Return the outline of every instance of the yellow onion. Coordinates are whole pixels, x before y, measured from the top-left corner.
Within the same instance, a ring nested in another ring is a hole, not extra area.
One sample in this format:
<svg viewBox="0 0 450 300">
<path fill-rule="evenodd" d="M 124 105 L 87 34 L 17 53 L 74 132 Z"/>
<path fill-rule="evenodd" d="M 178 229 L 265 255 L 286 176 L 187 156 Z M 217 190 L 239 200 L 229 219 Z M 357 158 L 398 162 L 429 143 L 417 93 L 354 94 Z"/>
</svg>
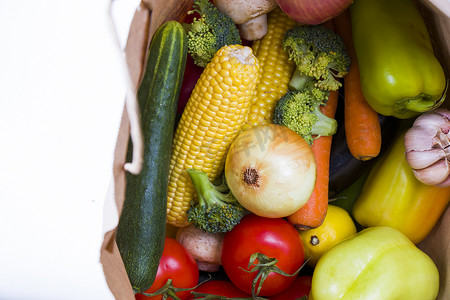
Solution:
<svg viewBox="0 0 450 300">
<path fill-rule="evenodd" d="M 225 178 L 230 190 L 243 207 L 255 214 L 263 217 L 274 218 L 285 217 L 295 212 L 307 202 L 314 188 L 316 177 L 316 164 L 314 155 L 310 146 L 302 137 L 290 129 L 281 125 L 269 124 L 254 127 L 240 134 L 233 142 L 228 152 L 225 167 Z"/>
<path fill-rule="evenodd" d="M 406 153 L 406 158 L 413 171 L 416 178 L 424 184 L 433 185 L 443 187 L 450 186 L 450 163 L 449 159 L 450 151 L 450 112 L 442 107 L 438 109 L 422 114 L 414 121 L 413 125 L 406 133 L 404 142 Z"/>
</svg>

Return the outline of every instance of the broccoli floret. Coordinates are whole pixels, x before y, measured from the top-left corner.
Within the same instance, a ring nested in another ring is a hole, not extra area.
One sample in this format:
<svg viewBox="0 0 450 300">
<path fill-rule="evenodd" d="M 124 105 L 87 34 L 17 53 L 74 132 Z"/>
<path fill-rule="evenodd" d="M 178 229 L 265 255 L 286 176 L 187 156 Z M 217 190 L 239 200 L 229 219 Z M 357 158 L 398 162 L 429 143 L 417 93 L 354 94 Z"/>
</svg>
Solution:
<svg viewBox="0 0 450 300">
<path fill-rule="evenodd" d="M 193 6 L 193 10 L 188 13 L 198 12 L 200 15 L 200 19 L 194 18 L 194 19 L 187 34 L 188 38 L 188 51 L 191 55 L 196 65 L 204 67 L 210 62 L 217 51 L 225 45 L 229 45 L 242 44 L 238 28 L 231 18 L 217 9 L 209 0 L 195 0 Z"/>
<path fill-rule="evenodd" d="M 288 52 L 289 58 L 295 62 L 297 69 L 290 83 L 290 88 L 299 90 L 303 87 L 295 82 L 301 81 L 298 77 L 311 77 L 316 80 L 317 87 L 326 90 L 338 90 L 341 84 L 337 78 L 345 76 L 348 72 L 351 61 L 344 44 L 342 38 L 331 30 L 321 25 L 299 25 L 285 32 L 283 43 L 284 49 Z"/>
<path fill-rule="evenodd" d="M 206 173 L 202 171 L 194 169 L 186 169 L 196 190 L 198 201 L 192 203 L 187 213 L 188 217 L 188 221 L 196 227 L 201 229 L 206 232 L 214 233 L 230 231 L 235 225 L 239 223 L 243 216 L 249 213 L 236 199 L 228 188 L 227 193 L 223 193 L 218 190 L 223 190 L 224 185 L 223 183 L 216 187 L 213 183 L 211 183 Z"/>
<path fill-rule="evenodd" d="M 323 90 L 317 87 L 314 81 L 307 82 L 301 91 L 289 91 L 279 99 L 276 105 L 273 120 L 275 124 L 283 125 L 291 129 L 304 138 L 311 145 L 315 137 L 332 135 L 336 132 L 337 126 L 337 121 L 323 114 L 320 110 L 320 106 L 326 104 L 329 95 L 329 91 Z"/>
</svg>

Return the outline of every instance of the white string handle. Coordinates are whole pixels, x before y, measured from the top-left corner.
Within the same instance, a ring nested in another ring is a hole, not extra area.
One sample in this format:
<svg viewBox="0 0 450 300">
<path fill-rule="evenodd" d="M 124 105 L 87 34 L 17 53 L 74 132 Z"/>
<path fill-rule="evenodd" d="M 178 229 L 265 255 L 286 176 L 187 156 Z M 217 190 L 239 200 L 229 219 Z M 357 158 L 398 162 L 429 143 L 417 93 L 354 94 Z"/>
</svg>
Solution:
<svg viewBox="0 0 450 300">
<path fill-rule="evenodd" d="M 141 127 L 139 106 L 134 86 L 132 83 L 130 72 L 126 63 L 125 54 L 121 46 L 116 24 L 112 15 L 112 8 L 114 0 L 111 0 L 109 4 L 109 18 L 113 33 L 114 38 L 118 48 L 122 54 L 121 61 L 125 75 L 125 79 L 127 82 L 127 91 L 125 101 L 125 105 L 130 127 L 130 133 L 133 150 L 132 155 L 132 161 L 124 164 L 124 169 L 133 174 L 139 174 L 142 169 L 143 161 L 143 136 Z"/>
</svg>

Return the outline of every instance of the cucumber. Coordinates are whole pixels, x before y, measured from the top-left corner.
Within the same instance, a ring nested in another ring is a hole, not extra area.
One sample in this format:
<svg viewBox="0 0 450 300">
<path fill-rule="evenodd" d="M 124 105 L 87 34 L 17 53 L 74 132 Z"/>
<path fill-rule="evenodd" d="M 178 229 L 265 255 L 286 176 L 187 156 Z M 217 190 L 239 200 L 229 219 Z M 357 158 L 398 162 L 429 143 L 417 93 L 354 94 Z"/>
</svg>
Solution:
<svg viewBox="0 0 450 300">
<path fill-rule="evenodd" d="M 178 101 L 186 63 L 187 51 L 187 37 L 185 31 L 179 22 L 173 21 L 167 21 L 160 26 L 154 34 L 148 50 L 147 61 L 142 79 L 137 94 L 141 116 L 141 123 L 144 140 L 144 158 L 142 171 L 137 176 L 127 172 L 126 177 L 126 185 L 124 205 L 119 220 L 116 239 L 117 245 L 134 292 L 139 293 L 147 290 L 154 282 L 164 246 L 166 221 L 168 179 L 172 141 L 175 124 Z M 132 152 L 130 144 L 128 151 L 128 155 Z"/>
</svg>

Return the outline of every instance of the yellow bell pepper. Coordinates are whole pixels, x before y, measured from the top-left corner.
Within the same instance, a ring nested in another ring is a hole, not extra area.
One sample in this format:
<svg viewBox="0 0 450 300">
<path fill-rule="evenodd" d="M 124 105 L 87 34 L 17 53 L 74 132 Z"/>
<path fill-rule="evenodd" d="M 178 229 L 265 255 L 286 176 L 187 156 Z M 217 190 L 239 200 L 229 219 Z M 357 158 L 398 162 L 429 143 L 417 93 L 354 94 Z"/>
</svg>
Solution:
<svg viewBox="0 0 450 300">
<path fill-rule="evenodd" d="M 352 212 L 355 219 L 359 224 L 365 227 L 380 226 L 388 226 L 396 228 L 404 234 L 415 244 L 423 240 L 434 226 L 444 211 L 450 200 L 450 187 L 442 188 L 421 183 L 415 177 L 405 157 L 404 132 L 397 139 L 391 149 L 381 159 L 377 161 L 370 173 L 364 185 L 360 195 L 354 204 Z"/>
<path fill-rule="evenodd" d="M 437 267 L 429 256 L 418 248 L 404 235 L 394 228 L 380 226 L 365 229 L 332 247 L 321 256 L 313 272 L 311 291 L 308 299 L 321 300 L 428 300 L 436 299 L 439 289 L 439 275 Z"/>
</svg>

